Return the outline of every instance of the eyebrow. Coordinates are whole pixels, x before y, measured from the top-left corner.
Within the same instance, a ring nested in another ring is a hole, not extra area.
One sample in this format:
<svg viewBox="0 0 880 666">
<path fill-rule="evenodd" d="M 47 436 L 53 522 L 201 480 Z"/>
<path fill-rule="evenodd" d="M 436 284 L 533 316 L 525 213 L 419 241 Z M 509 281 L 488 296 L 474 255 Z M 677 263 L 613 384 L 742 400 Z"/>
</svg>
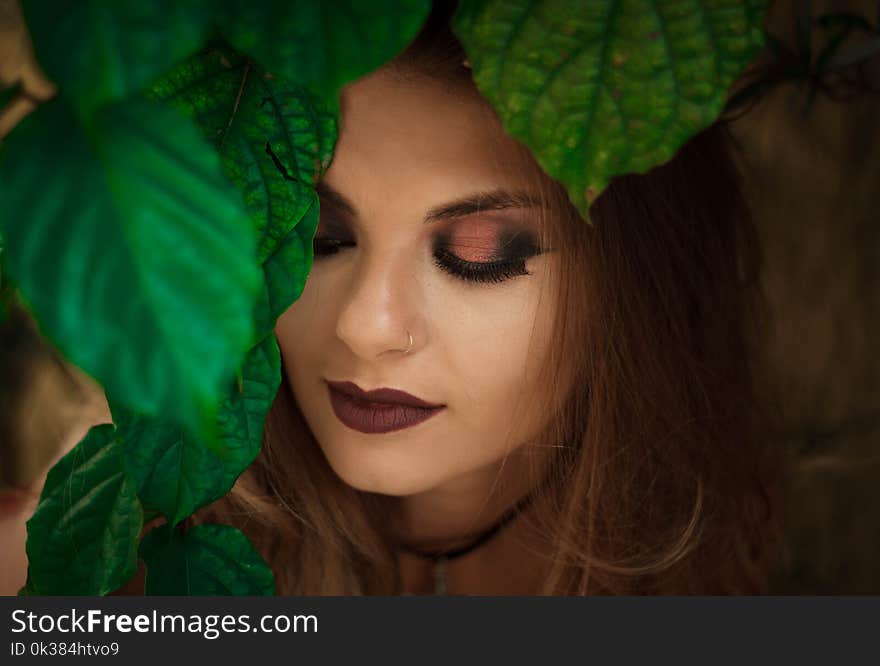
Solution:
<svg viewBox="0 0 880 666">
<path fill-rule="evenodd" d="M 499 210 L 513 208 L 529 208 L 542 206 L 541 201 L 536 197 L 524 191 L 499 188 L 489 191 L 477 192 L 432 208 L 427 213 L 423 222 L 429 223 L 445 219 L 453 219 L 488 210 Z M 321 181 L 316 186 L 316 190 L 319 196 L 351 216 L 357 218 L 357 211 L 353 203 L 347 198 L 325 182 Z"/>
<path fill-rule="evenodd" d="M 315 189 L 319 197 L 326 200 L 335 206 L 353 217 L 357 217 L 357 213 L 353 204 L 343 195 L 329 185 L 322 181 L 320 181 L 316 184 Z"/>
</svg>

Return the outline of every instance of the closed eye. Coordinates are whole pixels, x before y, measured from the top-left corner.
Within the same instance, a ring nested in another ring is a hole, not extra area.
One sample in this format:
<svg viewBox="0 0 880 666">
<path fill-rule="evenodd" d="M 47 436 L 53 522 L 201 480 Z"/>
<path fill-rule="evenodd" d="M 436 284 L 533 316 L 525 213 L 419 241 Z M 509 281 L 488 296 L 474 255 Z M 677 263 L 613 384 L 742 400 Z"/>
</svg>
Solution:
<svg viewBox="0 0 880 666">
<path fill-rule="evenodd" d="M 313 241 L 313 253 L 315 258 L 330 256 L 338 253 L 342 248 L 355 246 L 354 241 L 345 241 L 336 239 L 328 238 L 315 237 Z"/>
<path fill-rule="evenodd" d="M 473 262 L 464 260 L 456 255 L 442 249 L 435 252 L 434 263 L 442 270 L 466 282 L 479 283 L 500 283 L 518 276 L 531 274 L 525 268 L 526 260 L 522 259 L 484 262 Z"/>
</svg>

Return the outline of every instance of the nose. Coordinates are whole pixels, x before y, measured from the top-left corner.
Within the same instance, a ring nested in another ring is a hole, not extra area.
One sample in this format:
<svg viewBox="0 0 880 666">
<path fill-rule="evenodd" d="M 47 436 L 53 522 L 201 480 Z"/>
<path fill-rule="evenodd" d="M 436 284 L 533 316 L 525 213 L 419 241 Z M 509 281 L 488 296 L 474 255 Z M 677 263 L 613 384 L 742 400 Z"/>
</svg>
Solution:
<svg viewBox="0 0 880 666">
<path fill-rule="evenodd" d="M 342 296 L 335 334 L 360 358 L 371 360 L 386 354 L 403 353 L 409 348 L 410 333 L 413 337 L 413 346 L 410 353 L 415 349 L 417 337 L 415 332 L 417 299 L 412 263 L 403 256 L 392 257 L 387 254 L 383 257 L 368 258 L 365 254 L 352 271 L 347 288 Z"/>
</svg>

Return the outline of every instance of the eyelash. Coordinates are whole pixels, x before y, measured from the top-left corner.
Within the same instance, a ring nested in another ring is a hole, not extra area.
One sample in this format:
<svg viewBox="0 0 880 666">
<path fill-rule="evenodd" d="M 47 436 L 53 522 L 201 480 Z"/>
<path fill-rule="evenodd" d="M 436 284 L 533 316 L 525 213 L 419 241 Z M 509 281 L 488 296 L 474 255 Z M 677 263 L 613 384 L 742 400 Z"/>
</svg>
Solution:
<svg viewBox="0 0 880 666">
<path fill-rule="evenodd" d="M 525 260 L 521 259 L 509 261 L 483 262 L 469 262 L 443 249 L 438 249 L 434 256 L 434 263 L 442 270 L 468 282 L 483 283 L 499 283 L 518 276 L 530 274 L 525 267 Z"/>
<path fill-rule="evenodd" d="M 434 255 L 434 263 L 440 269 L 464 281 L 474 283 L 500 283 L 518 276 L 530 274 L 525 265 L 527 260 L 523 259 L 508 261 L 486 262 L 469 262 L 443 249 L 437 249 Z M 335 254 L 344 247 L 354 247 L 354 242 L 315 237 L 314 242 L 314 255 L 315 259 L 331 256 Z"/>
<path fill-rule="evenodd" d="M 330 256 L 336 254 L 340 248 L 354 246 L 353 242 L 335 240 L 333 239 L 315 237 L 313 241 L 313 253 L 315 258 Z M 320 247 L 322 251 L 318 251 Z"/>
</svg>

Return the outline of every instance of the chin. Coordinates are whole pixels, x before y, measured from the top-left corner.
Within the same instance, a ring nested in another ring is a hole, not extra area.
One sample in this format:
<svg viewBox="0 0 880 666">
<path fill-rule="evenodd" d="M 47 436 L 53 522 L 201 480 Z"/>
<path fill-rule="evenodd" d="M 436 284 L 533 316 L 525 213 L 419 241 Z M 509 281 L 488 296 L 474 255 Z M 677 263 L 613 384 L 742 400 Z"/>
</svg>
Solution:
<svg viewBox="0 0 880 666">
<path fill-rule="evenodd" d="M 339 478 L 349 486 L 360 491 L 399 497 L 421 493 L 438 485 L 443 480 L 431 475 L 414 474 L 411 468 L 404 470 L 398 470 L 386 465 L 380 466 L 371 464 L 359 456 L 344 456 L 341 460 L 338 456 L 328 455 L 326 449 L 324 452 L 330 466 Z"/>
</svg>

